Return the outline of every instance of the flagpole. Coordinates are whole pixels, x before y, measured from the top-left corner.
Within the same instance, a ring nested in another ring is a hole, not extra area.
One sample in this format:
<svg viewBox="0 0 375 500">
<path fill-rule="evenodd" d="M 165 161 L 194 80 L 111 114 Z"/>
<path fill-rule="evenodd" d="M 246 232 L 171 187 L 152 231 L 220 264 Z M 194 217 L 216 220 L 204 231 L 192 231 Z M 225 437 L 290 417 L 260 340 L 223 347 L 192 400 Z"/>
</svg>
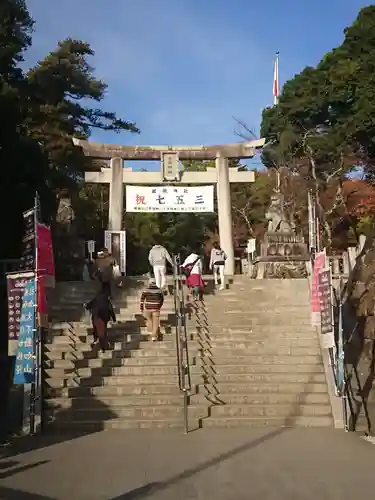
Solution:
<svg viewBox="0 0 375 500">
<path fill-rule="evenodd" d="M 279 92 L 279 53 L 277 50 L 274 65 L 274 69 L 273 90 L 273 104 L 274 106 L 278 104 Z"/>
<path fill-rule="evenodd" d="M 277 50 L 274 62 L 274 67 L 273 88 L 273 104 L 275 107 L 278 103 L 279 91 L 279 53 Z M 276 193 L 280 193 L 280 185 L 281 183 L 280 172 L 279 168 L 276 168 Z"/>
</svg>

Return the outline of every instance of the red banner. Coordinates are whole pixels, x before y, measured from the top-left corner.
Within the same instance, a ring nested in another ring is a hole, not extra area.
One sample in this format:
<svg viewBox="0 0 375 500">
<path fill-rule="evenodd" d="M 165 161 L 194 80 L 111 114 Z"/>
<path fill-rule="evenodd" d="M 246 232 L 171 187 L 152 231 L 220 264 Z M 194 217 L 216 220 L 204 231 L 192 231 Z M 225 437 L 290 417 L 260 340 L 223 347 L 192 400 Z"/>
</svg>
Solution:
<svg viewBox="0 0 375 500">
<path fill-rule="evenodd" d="M 311 293 L 312 313 L 320 313 L 319 285 L 319 272 L 325 268 L 326 260 L 326 255 L 325 251 L 316 253 L 315 258 L 312 278 L 311 287 Z"/>
<path fill-rule="evenodd" d="M 52 242 L 51 232 L 49 227 L 43 224 L 37 222 L 37 264 L 38 278 L 43 277 L 44 285 L 47 287 L 54 287 L 55 281 L 55 269 Z"/>
</svg>

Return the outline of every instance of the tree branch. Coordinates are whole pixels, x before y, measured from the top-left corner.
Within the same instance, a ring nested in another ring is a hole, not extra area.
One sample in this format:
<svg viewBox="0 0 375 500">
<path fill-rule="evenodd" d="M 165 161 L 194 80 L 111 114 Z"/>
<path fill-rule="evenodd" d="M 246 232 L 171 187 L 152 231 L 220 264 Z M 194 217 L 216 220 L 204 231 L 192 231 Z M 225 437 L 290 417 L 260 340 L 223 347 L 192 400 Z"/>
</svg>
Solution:
<svg viewBox="0 0 375 500">
<path fill-rule="evenodd" d="M 253 234 L 253 230 L 252 225 L 248 216 L 247 217 L 246 208 L 239 209 L 233 205 L 232 205 L 232 209 L 234 209 L 244 220 L 249 230 L 250 234 Z"/>
<path fill-rule="evenodd" d="M 251 140 L 258 139 L 258 138 L 254 131 L 251 129 L 249 127 L 245 122 L 235 117 L 232 117 L 240 128 L 244 131 L 240 132 L 235 128 L 234 130 L 234 134 L 239 137 L 247 141 Z"/>
</svg>

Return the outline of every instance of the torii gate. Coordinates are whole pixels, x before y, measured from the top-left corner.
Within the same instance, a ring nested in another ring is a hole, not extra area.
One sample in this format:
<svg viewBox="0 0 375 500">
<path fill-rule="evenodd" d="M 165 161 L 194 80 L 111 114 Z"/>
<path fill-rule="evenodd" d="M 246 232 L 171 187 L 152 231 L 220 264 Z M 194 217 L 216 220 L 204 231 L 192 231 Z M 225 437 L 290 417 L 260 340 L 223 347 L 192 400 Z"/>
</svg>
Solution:
<svg viewBox="0 0 375 500">
<path fill-rule="evenodd" d="M 94 170 L 85 172 L 85 181 L 89 183 L 109 183 L 110 187 L 109 204 L 109 217 L 108 230 L 122 230 L 123 202 L 124 196 L 123 185 L 163 185 L 163 183 L 186 184 L 217 184 L 218 215 L 220 244 L 227 255 L 225 270 L 226 275 L 234 276 L 234 253 L 230 183 L 250 183 L 255 181 L 254 171 L 239 171 L 235 168 L 228 168 L 228 159 L 242 159 L 254 157 L 256 150 L 261 149 L 265 143 L 265 139 L 222 145 L 202 146 L 124 146 L 99 144 L 89 141 L 73 138 L 74 145 L 81 147 L 85 155 L 97 159 L 110 160 L 110 168 L 98 168 Z M 130 168 L 124 168 L 123 164 L 124 160 L 160 160 L 162 164 L 161 171 L 151 172 L 134 171 Z M 185 171 L 178 171 L 178 162 L 185 160 L 215 160 L 216 166 L 203 172 Z"/>
</svg>

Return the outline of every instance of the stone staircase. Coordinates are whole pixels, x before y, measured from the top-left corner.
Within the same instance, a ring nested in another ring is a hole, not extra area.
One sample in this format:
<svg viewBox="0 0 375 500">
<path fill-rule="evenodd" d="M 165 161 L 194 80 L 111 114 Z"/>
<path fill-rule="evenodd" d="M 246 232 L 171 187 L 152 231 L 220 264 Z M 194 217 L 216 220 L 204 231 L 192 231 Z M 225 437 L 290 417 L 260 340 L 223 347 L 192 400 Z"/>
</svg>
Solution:
<svg viewBox="0 0 375 500">
<path fill-rule="evenodd" d="M 207 296 L 204 305 L 196 303 L 193 316 L 196 324 L 197 340 L 200 352 L 201 376 L 201 390 L 209 401 L 208 416 L 201 422 L 204 427 L 275 426 L 333 426 L 332 413 L 318 337 L 315 329 L 310 326 L 309 294 L 307 280 L 250 280 L 246 277 L 236 277 L 235 283 L 231 288 L 217 294 Z"/>
<path fill-rule="evenodd" d="M 94 283 L 60 284 L 52 297 L 50 309 L 52 320 L 44 354 L 45 378 L 45 420 L 47 428 L 55 430 L 95 430 L 117 428 L 182 427 L 183 418 L 182 398 L 178 386 L 178 373 L 176 360 L 174 303 L 172 295 L 166 296 L 161 318 L 163 340 L 157 343 L 151 342 L 146 330 L 144 321 L 139 311 L 139 296 L 145 284 L 144 280 L 133 280 L 114 302 L 118 322 L 109 328 L 109 337 L 112 343 L 112 349 L 103 354 L 89 346 L 92 340 L 89 316 L 84 317 L 82 304 L 93 296 L 98 285 Z M 194 349 L 191 360 L 194 364 Z"/>
<path fill-rule="evenodd" d="M 245 277 L 236 277 L 230 288 L 222 292 L 208 292 L 203 303 L 187 303 L 190 367 L 193 388 L 189 400 L 189 427 L 228 427 L 269 425 L 278 426 L 329 426 L 333 424 L 327 388 L 317 335 L 311 327 L 307 282 L 303 280 L 250 280 Z M 113 349 L 101 355 L 90 346 L 91 332 L 88 316 L 83 317 L 82 304 L 93 296 L 97 283 L 71 283 L 59 284 L 51 301 L 51 325 L 44 351 L 45 383 L 45 428 L 57 431 L 91 431 L 112 428 L 183 428 L 183 401 L 179 389 L 176 357 L 173 295 L 167 296 L 161 317 L 163 340 L 157 343 L 151 342 L 146 332 L 144 321 L 139 312 L 139 296 L 144 280 L 130 280 L 115 302 L 118 323 L 109 328 Z"/>
</svg>

